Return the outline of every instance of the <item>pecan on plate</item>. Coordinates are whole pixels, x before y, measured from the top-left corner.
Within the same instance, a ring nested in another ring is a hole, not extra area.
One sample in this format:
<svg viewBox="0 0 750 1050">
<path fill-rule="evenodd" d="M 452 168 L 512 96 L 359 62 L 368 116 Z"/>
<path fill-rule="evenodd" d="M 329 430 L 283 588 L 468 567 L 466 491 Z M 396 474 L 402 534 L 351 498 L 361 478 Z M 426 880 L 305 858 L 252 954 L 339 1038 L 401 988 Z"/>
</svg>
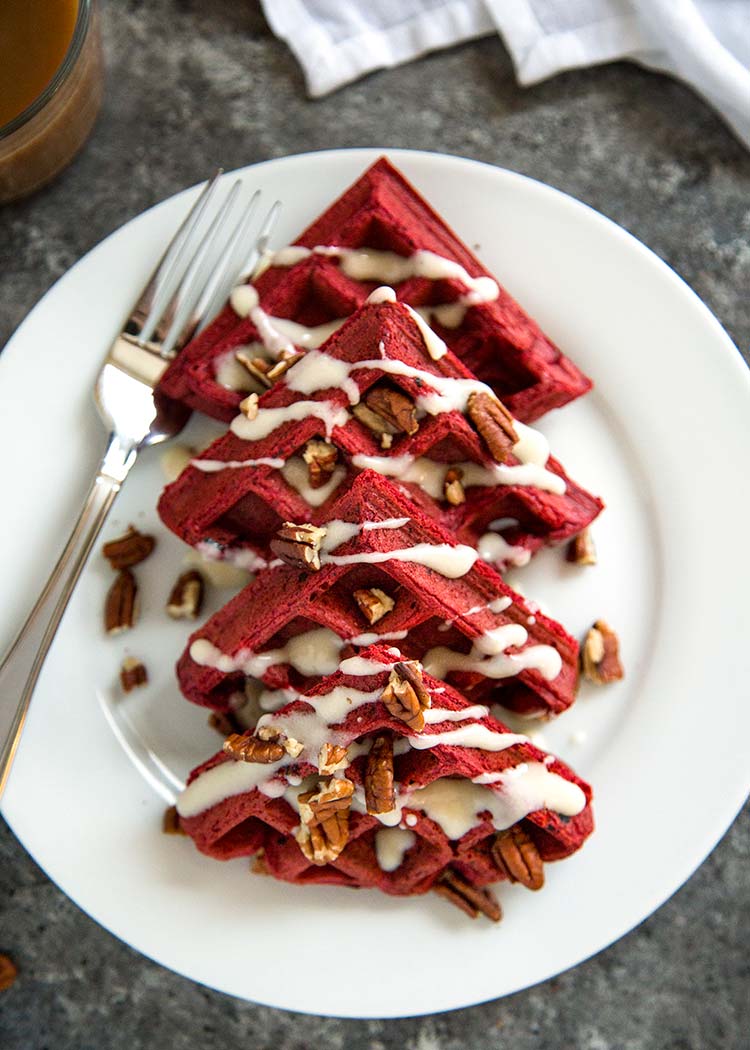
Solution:
<svg viewBox="0 0 750 1050">
<path fill-rule="evenodd" d="M 500 463 L 505 462 L 511 454 L 513 447 L 519 440 L 514 425 L 514 419 L 502 403 L 496 398 L 482 391 L 474 391 L 468 398 L 468 415 L 495 460 Z"/>
<path fill-rule="evenodd" d="M 386 593 L 378 588 L 357 589 L 353 593 L 354 599 L 361 613 L 370 625 L 374 625 L 395 607 L 395 601 Z"/>
<path fill-rule="evenodd" d="M 447 470 L 444 480 L 443 491 L 445 500 L 452 506 L 457 506 L 465 503 L 466 499 L 465 492 L 462 484 L 462 480 L 464 472 L 461 468 L 451 468 Z"/>
<path fill-rule="evenodd" d="M 374 815 L 393 811 L 395 804 L 393 742 L 389 736 L 382 735 L 376 738 L 373 743 L 367 759 L 364 779 L 365 797 L 367 812 Z"/>
<path fill-rule="evenodd" d="M 604 620 L 597 620 L 587 633 L 581 649 L 581 666 L 584 677 L 597 684 L 607 684 L 622 679 L 625 673 L 619 658 L 619 642 L 616 634 Z"/>
<path fill-rule="evenodd" d="M 187 834 L 182 827 L 179 819 L 179 815 L 175 806 L 170 806 L 164 812 L 162 823 L 162 829 L 164 834 L 173 835 L 180 835 L 184 836 Z"/>
<path fill-rule="evenodd" d="M 415 732 L 421 732 L 425 725 L 423 711 L 431 706 L 431 698 L 422 681 L 422 665 L 417 661 L 397 662 L 391 671 L 388 684 L 381 697 L 383 703 L 394 718 L 404 722 Z"/>
<path fill-rule="evenodd" d="M 354 787 L 353 783 L 345 778 L 337 778 L 320 784 L 318 790 L 304 793 L 298 797 L 301 825 L 295 834 L 302 853 L 315 865 L 324 865 L 336 859 L 347 845 L 349 833 L 349 814 Z"/>
<path fill-rule="evenodd" d="M 269 388 L 273 385 L 273 381 L 267 377 L 272 367 L 270 362 L 260 357 L 251 357 L 243 350 L 239 350 L 235 352 L 235 358 L 260 385 Z"/>
<path fill-rule="evenodd" d="M 364 396 L 362 402 L 354 407 L 352 411 L 356 418 L 375 434 L 392 436 L 403 433 L 413 435 L 420 428 L 416 416 L 416 407 L 412 399 L 402 392 L 388 387 L 376 387 L 370 389 Z"/>
<path fill-rule="evenodd" d="M 0 991 L 7 990 L 16 980 L 18 973 L 17 967 L 11 958 L 7 954 L 0 953 Z"/>
<path fill-rule="evenodd" d="M 494 861 L 499 870 L 505 873 L 511 883 L 517 882 L 532 890 L 540 890 L 544 884 L 544 871 L 543 862 L 535 844 L 520 825 L 515 825 L 510 828 L 499 832 L 492 843 L 491 852 Z"/>
<path fill-rule="evenodd" d="M 117 571 L 131 567 L 145 560 L 152 552 L 156 542 L 154 537 L 139 532 L 132 524 L 125 534 L 103 545 L 102 552 L 112 568 Z"/>
<path fill-rule="evenodd" d="M 282 759 L 286 753 L 284 747 L 276 740 L 262 740 L 254 736 L 245 736 L 241 734 L 233 734 L 224 741 L 223 751 L 236 761 L 266 764 L 274 763 Z"/>
<path fill-rule="evenodd" d="M 568 562 L 584 566 L 589 565 L 593 565 L 597 563 L 597 558 L 596 549 L 589 529 L 587 528 L 572 539 L 569 543 L 566 550 L 566 559 Z"/>
<path fill-rule="evenodd" d="M 318 758 L 318 766 L 319 772 L 323 775 L 331 775 L 335 772 L 344 770 L 349 764 L 347 748 L 327 742 L 321 746 Z"/>
<path fill-rule="evenodd" d="M 123 691 L 127 693 L 148 683 L 148 675 L 146 667 L 141 661 L 136 658 L 131 656 L 124 659 L 121 665 L 120 674 L 120 681 Z"/>
<path fill-rule="evenodd" d="M 286 521 L 277 532 L 276 536 L 270 543 L 271 550 L 288 565 L 311 572 L 319 571 L 321 567 L 320 556 L 321 545 L 327 530 L 308 523 L 298 524 Z"/>
<path fill-rule="evenodd" d="M 502 909 L 493 892 L 487 888 L 483 889 L 473 886 L 456 872 L 451 869 L 447 869 L 435 884 L 433 888 L 436 893 L 443 897 L 470 917 L 475 919 L 480 912 L 493 921 L 498 922 L 502 917 Z"/>
<path fill-rule="evenodd" d="M 167 614 L 174 619 L 196 619 L 200 613 L 202 607 L 204 594 L 204 581 L 202 575 L 196 570 L 189 570 L 179 576 L 170 593 L 166 606 Z"/>
<path fill-rule="evenodd" d="M 302 457 L 308 468 L 308 477 L 311 488 L 316 489 L 323 487 L 332 477 L 338 460 L 338 449 L 333 445 L 323 440 L 313 439 L 307 442 L 302 453 Z"/>
<path fill-rule="evenodd" d="M 135 577 L 128 569 L 123 569 L 118 574 L 110 588 L 105 599 L 104 624 L 107 634 L 116 635 L 132 628 L 138 620 L 138 589 Z"/>
</svg>

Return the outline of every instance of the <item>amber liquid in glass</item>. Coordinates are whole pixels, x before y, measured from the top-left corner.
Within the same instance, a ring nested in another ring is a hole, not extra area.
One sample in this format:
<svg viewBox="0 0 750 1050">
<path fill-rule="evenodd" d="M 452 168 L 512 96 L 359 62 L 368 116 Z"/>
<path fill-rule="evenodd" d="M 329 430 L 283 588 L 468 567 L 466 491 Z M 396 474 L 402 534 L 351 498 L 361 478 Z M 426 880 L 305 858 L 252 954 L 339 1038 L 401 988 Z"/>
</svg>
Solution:
<svg viewBox="0 0 750 1050">
<path fill-rule="evenodd" d="M 38 98 L 53 78 L 65 58 L 72 38 L 78 11 L 78 0 L 0 0 L 0 127 L 14 119 Z"/>
</svg>

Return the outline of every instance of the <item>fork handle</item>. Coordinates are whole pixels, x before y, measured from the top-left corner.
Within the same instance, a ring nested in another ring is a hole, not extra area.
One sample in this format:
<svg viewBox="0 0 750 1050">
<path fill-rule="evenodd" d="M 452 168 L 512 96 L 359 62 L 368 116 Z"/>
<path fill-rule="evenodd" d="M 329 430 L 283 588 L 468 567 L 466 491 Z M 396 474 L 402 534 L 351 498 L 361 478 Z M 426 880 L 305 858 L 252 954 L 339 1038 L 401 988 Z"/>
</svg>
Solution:
<svg viewBox="0 0 750 1050">
<path fill-rule="evenodd" d="M 0 665 L 0 798 L 3 793 L 22 734 L 31 699 L 37 680 L 70 598 L 93 545 L 100 532 L 112 503 L 135 460 L 138 446 L 124 441 L 115 434 L 110 434 L 106 451 L 69 539 L 40 596 Z"/>
</svg>

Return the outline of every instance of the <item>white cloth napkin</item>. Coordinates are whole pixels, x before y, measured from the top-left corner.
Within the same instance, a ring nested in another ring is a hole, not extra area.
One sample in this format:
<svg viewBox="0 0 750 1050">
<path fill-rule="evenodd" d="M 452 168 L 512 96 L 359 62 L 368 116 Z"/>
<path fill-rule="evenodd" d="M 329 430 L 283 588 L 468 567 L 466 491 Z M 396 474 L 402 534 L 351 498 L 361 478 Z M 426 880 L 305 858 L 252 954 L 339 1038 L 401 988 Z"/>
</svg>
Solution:
<svg viewBox="0 0 750 1050">
<path fill-rule="evenodd" d="M 510 51 L 520 84 L 529 85 L 567 69 L 626 58 L 673 75 L 689 84 L 720 112 L 739 137 L 750 147 L 750 0 L 262 0 L 266 16 L 274 32 L 286 41 L 303 67 L 310 95 L 321 96 L 373 70 L 400 64 L 424 53 L 498 30 Z"/>
</svg>

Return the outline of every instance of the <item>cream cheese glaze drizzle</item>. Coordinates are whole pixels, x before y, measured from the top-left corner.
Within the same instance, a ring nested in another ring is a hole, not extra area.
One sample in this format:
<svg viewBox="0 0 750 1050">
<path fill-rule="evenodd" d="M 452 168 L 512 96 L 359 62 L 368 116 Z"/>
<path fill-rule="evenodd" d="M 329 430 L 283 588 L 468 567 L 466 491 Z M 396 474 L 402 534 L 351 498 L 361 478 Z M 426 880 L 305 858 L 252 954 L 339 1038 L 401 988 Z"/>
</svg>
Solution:
<svg viewBox="0 0 750 1050">
<path fill-rule="evenodd" d="M 461 264 L 428 250 L 417 250 L 409 256 L 403 256 L 393 252 L 364 247 L 356 249 L 321 245 L 311 249 L 293 245 L 273 253 L 267 262 L 274 266 L 292 266 L 313 254 L 318 254 L 338 259 L 343 272 L 354 280 L 363 281 L 378 281 L 391 285 L 415 277 L 425 278 L 431 280 L 451 279 L 459 282 L 467 289 L 466 302 L 472 304 L 493 301 L 498 298 L 499 290 L 497 283 L 491 278 L 486 276 L 472 277 Z"/>
</svg>

